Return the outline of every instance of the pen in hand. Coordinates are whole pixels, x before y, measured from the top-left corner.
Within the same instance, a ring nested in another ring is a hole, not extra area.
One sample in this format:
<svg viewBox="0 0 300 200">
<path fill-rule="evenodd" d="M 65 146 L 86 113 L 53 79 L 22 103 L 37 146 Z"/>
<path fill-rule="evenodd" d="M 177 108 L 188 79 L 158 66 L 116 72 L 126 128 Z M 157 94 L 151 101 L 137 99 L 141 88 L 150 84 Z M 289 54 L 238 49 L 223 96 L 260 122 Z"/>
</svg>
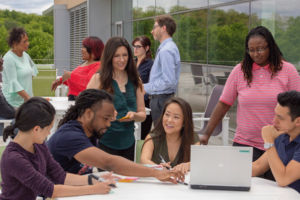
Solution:
<svg viewBox="0 0 300 200">
<path fill-rule="evenodd" d="M 166 163 L 166 162 L 163 157 L 159 154 L 158 155 L 158 156 L 162 163 Z M 180 181 L 176 180 L 178 184 L 179 183 L 185 185 L 189 185 L 187 183 Z M 166 167 L 168 170 L 172 170 L 172 168 Z"/>
<path fill-rule="evenodd" d="M 90 176 L 95 179 L 101 182 L 105 182 L 106 180 L 100 177 L 96 176 L 92 174 Z M 108 185 L 114 188 L 117 188 L 117 186 L 113 184 L 110 184 Z"/>
</svg>

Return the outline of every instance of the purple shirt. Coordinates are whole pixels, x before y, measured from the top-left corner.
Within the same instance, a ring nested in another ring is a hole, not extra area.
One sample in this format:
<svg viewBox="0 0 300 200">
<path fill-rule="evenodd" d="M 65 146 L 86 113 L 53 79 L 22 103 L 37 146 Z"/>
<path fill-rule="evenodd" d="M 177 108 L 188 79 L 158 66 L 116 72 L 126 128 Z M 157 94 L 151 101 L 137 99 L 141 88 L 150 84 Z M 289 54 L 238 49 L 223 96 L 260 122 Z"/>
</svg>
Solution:
<svg viewBox="0 0 300 200">
<path fill-rule="evenodd" d="M 64 184 L 66 174 L 61 167 L 52 157 L 45 142 L 42 144 L 34 144 L 35 154 L 32 153 L 24 149 L 18 144 L 14 142 L 10 142 L 4 151 L 1 160 L 1 169 L 2 183 L 1 181 L 2 192 L 0 196 L 0 200 L 9 199 L 36 199 L 38 194 L 42 194 L 47 197 L 51 197 L 53 193 L 54 189 L 54 184 L 50 181 L 52 181 L 58 184 Z M 47 175 L 48 179 L 44 176 Z"/>
</svg>

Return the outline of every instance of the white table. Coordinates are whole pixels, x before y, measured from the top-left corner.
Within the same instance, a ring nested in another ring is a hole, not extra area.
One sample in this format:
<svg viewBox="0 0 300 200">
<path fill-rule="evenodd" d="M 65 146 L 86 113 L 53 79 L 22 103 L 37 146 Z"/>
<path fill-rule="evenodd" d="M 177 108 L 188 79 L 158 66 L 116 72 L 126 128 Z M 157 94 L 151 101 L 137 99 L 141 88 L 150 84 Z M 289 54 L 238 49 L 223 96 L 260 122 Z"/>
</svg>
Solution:
<svg viewBox="0 0 300 200">
<path fill-rule="evenodd" d="M 240 191 L 232 191 L 210 190 L 199 190 L 191 189 L 190 186 L 185 186 L 180 184 L 174 185 L 170 183 L 166 183 L 160 182 L 156 179 L 150 180 L 145 179 L 140 179 L 134 182 L 130 183 L 123 183 L 117 182 L 117 188 L 112 190 L 116 193 L 105 195 L 89 195 L 73 197 L 61 198 L 57 198 L 57 200 L 97 200 L 101 199 L 110 200 L 115 200 L 119 199 L 126 200 L 162 200 L 192 200 L 196 199 L 209 200 L 275 200 L 300 200 L 300 194 L 295 190 L 291 188 L 287 187 L 280 187 L 274 182 L 259 178 L 252 178 L 252 183 L 250 192 Z M 189 176 L 187 174 L 185 182 L 189 183 Z"/>
<path fill-rule="evenodd" d="M 56 111 L 56 115 L 55 115 L 53 128 L 51 129 L 50 134 L 47 138 L 48 139 L 53 135 L 57 128 L 59 120 L 60 120 L 64 117 L 63 116 L 67 110 L 70 106 L 75 104 L 75 101 L 68 101 L 68 97 L 43 97 L 49 99 L 49 102 L 52 104 Z M 141 138 L 141 122 L 136 122 L 137 127 L 135 136 L 136 140 L 140 140 Z M 151 110 L 148 108 L 146 108 L 146 114 L 149 115 Z"/>
</svg>

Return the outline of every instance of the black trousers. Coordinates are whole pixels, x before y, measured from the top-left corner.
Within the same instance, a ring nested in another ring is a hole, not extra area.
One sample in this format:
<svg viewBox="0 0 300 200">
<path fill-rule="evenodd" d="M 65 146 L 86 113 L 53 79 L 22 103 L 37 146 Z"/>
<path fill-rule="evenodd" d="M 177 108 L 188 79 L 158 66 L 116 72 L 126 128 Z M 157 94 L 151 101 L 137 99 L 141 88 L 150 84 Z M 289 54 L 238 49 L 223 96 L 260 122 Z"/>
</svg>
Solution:
<svg viewBox="0 0 300 200">
<path fill-rule="evenodd" d="M 119 150 L 110 148 L 100 143 L 98 143 L 98 148 L 112 155 L 117 155 L 125 158 L 129 160 L 134 161 L 135 144 L 135 141 L 134 144 L 130 147 L 126 149 Z M 106 171 L 99 168 L 98 169 L 99 172 L 104 171 Z"/>
<path fill-rule="evenodd" d="M 167 96 L 160 96 L 150 100 L 150 106 L 152 119 L 155 127 L 158 121 L 158 120 L 162 113 L 165 102 L 170 99 L 174 97 L 174 95 L 169 95 Z"/>
<path fill-rule="evenodd" d="M 144 122 L 141 123 L 141 140 L 145 140 L 146 137 L 149 133 L 151 129 L 152 125 L 152 119 L 151 112 L 149 116 L 148 114 Z M 150 100 L 145 100 L 145 107 L 149 108 Z"/>
<path fill-rule="evenodd" d="M 265 151 L 258 149 L 254 147 L 253 148 L 253 157 L 252 162 L 253 162 L 260 158 L 265 152 Z M 268 171 L 263 174 L 259 176 L 258 177 L 270 180 L 275 181 L 275 179 L 273 175 L 271 170 L 269 169 Z M 250 147 L 252 146 L 241 144 L 235 142 L 234 141 L 233 146 L 241 146 Z"/>
</svg>

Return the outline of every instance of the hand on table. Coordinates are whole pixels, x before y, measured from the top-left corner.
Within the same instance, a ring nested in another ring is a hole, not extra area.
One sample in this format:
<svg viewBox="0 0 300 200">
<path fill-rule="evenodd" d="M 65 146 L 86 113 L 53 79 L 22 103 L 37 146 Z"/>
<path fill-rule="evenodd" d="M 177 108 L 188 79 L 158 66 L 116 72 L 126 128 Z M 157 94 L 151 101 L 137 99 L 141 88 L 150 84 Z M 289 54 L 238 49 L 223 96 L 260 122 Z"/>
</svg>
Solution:
<svg viewBox="0 0 300 200">
<path fill-rule="evenodd" d="M 94 194 L 107 194 L 111 191 L 111 187 L 108 185 L 112 184 L 116 184 L 112 181 L 114 180 L 110 180 L 103 182 L 99 182 L 99 181 L 93 185 L 91 186 L 94 187 Z"/>
<path fill-rule="evenodd" d="M 59 78 L 57 79 L 53 82 L 51 87 L 51 91 L 55 91 L 58 85 L 59 87 L 60 83 L 60 79 Z"/>
<path fill-rule="evenodd" d="M 188 173 L 188 169 L 189 171 L 188 166 L 188 164 L 184 163 L 180 163 L 182 164 L 179 164 L 173 168 L 173 170 L 177 170 L 182 171 L 186 176 Z"/>
<path fill-rule="evenodd" d="M 183 172 L 182 171 L 174 170 L 156 170 L 155 173 L 156 173 L 155 178 L 156 178 L 161 181 L 168 181 L 172 183 L 177 184 L 177 182 L 176 180 L 184 182 L 185 178 L 185 176 Z"/>
<path fill-rule="evenodd" d="M 121 180 L 122 178 L 118 176 L 112 174 L 114 173 L 112 172 L 108 173 L 105 173 L 100 175 L 99 177 L 100 177 L 106 180 L 110 180 L 114 181 L 113 185 L 114 183 L 115 185 L 115 179 L 117 179 Z"/>
</svg>

